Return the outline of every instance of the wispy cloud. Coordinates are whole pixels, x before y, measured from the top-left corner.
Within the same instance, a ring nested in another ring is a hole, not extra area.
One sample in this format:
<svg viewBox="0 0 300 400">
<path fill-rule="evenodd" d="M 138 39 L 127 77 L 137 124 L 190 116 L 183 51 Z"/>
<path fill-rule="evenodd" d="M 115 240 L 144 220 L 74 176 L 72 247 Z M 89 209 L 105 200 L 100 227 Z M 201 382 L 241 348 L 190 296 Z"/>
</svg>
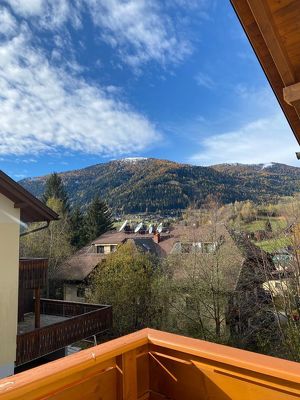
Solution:
<svg viewBox="0 0 300 400">
<path fill-rule="evenodd" d="M 216 84 L 214 80 L 208 75 L 202 72 L 199 72 L 195 77 L 195 79 L 198 85 L 201 86 L 202 86 L 208 89 L 212 89 L 214 88 Z"/>
<path fill-rule="evenodd" d="M 185 38 L 182 30 L 178 30 L 174 23 L 169 17 L 162 3 L 157 0 L 78 0 L 72 2 L 65 0 L 7 0 L 14 12 L 22 17 L 30 17 L 33 24 L 44 29 L 56 29 L 68 21 L 76 28 L 81 28 L 83 13 L 89 13 L 96 29 L 95 31 L 98 38 L 104 41 L 114 48 L 124 62 L 136 68 L 140 67 L 150 61 L 154 61 L 164 66 L 181 62 L 192 52 L 192 46 L 189 40 Z M 186 7 L 185 2 L 175 5 L 183 11 Z"/>
<path fill-rule="evenodd" d="M 102 88 L 88 83 L 75 74 L 71 74 L 65 68 L 52 65 L 42 49 L 34 46 L 32 38 L 33 34 L 27 24 L 23 22 L 11 37 L 15 24 L 8 24 L 4 35 L 5 39 L 0 41 L 0 154 L 34 154 L 45 151 L 55 151 L 62 148 L 72 151 L 78 151 L 97 154 L 122 154 L 135 151 L 140 151 L 160 139 L 160 134 L 152 123 L 144 116 L 133 110 L 130 106 Z M 8 9 L 1 9 L 0 13 L 4 14 L 5 20 L 9 20 L 7 16 Z"/>
<path fill-rule="evenodd" d="M 213 135 L 204 139 L 201 144 L 202 149 L 191 157 L 191 161 L 196 164 L 207 165 L 222 163 L 230 163 L 235 162 L 249 164 L 258 163 L 273 162 L 272 161 L 290 164 L 296 164 L 295 153 L 298 147 L 287 122 L 285 121 L 284 116 L 279 113 L 271 116 L 248 123 L 233 131 Z"/>
<path fill-rule="evenodd" d="M 202 138 L 199 142 L 199 151 L 196 152 L 189 158 L 192 163 L 203 165 L 210 165 L 220 163 L 230 163 L 235 162 L 249 164 L 271 162 L 278 162 L 298 165 L 295 156 L 298 146 L 290 127 L 276 101 L 272 92 L 268 87 L 254 88 L 250 88 L 243 84 L 238 84 L 235 88 L 234 92 L 237 98 L 238 104 L 234 112 L 226 110 L 231 117 L 231 121 L 226 120 L 225 127 L 219 126 L 214 126 L 214 121 L 206 121 L 205 126 L 194 127 L 194 130 L 198 129 L 198 136 L 200 132 Z M 226 125 L 235 127 L 226 129 Z M 204 130 L 210 134 L 205 134 Z"/>
<path fill-rule="evenodd" d="M 186 40 L 179 37 L 173 24 L 156 1 L 142 0 L 137 1 L 133 0 L 124 1 L 116 0 L 107 0 L 103 1 L 91 1 L 89 5 L 94 23 L 103 29 L 102 38 L 111 45 L 117 49 L 123 60 L 135 67 L 139 66 L 151 60 L 154 60 L 163 65 L 181 62 L 191 51 L 191 44 Z"/>
<path fill-rule="evenodd" d="M 16 20 L 6 8 L 2 6 L 2 8 L 0 5 L 0 36 L 1 34 L 7 37 L 10 37 L 16 33 L 17 27 L 17 22 Z"/>
</svg>

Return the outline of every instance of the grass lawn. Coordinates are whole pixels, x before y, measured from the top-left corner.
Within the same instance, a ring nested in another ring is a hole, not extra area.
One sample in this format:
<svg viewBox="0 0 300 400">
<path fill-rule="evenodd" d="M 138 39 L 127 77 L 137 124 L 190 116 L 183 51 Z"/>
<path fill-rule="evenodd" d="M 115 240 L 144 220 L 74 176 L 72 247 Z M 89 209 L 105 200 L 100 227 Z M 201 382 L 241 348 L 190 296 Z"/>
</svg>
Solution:
<svg viewBox="0 0 300 400">
<path fill-rule="evenodd" d="M 263 250 L 270 253 L 275 251 L 286 247 L 291 244 L 291 239 L 288 237 L 278 237 L 280 238 L 269 239 L 271 240 L 266 240 L 259 242 L 255 242 L 255 245 L 259 247 Z"/>
<path fill-rule="evenodd" d="M 272 229 L 274 231 L 280 230 L 285 228 L 287 226 L 286 221 L 286 220 L 280 217 L 269 217 L 271 218 L 265 217 L 260 217 L 260 218 L 250 223 L 246 224 L 243 225 L 243 229 L 246 231 L 251 232 L 255 232 L 259 230 L 264 230 L 265 228 L 266 221 L 269 219 L 271 223 Z"/>
</svg>

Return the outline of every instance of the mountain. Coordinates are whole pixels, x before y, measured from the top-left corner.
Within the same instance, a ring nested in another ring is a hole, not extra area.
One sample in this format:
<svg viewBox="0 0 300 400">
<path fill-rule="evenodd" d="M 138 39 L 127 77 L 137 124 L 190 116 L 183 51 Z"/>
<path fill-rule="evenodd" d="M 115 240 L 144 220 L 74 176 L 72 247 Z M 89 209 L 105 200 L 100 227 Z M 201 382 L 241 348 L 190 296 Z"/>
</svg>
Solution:
<svg viewBox="0 0 300 400">
<path fill-rule="evenodd" d="M 130 213 L 147 212 L 166 212 L 183 209 L 191 204 L 202 205 L 208 195 L 218 195 L 221 202 L 226 203 L 248 199 L 256 201 L 268 201 L 278 196 L 289 195 L 300 190 L 300 168 L 275 163 L 251 165 L 235 164 L 222 164 L 209 167 L 194 166 L 165 160 L 140 158 L 129 158 L 95 165 L 82 169 L 60 173 L 72 204 L 77 204 L 84 207 L 97 195 L 104 199 L 114 211 Z M 42 195 L 47 176 L 25 179 L 19 182 L 38 197 Z"/>
<path fill-rule="evenodd" d="M 240 181 L 240 186 L 248 195 L 249 199 L 255 200 L 255 201 L 268 200 L 277 196 L 291 195 L 296 192 L 300 192 L 300 168 L 278 163 L 268 163 L 266 164 L 255 164 L 251 165 L 241 164 L 223 164 L 212 166 L 214 170 L 235 178 Z"/>
</svg>

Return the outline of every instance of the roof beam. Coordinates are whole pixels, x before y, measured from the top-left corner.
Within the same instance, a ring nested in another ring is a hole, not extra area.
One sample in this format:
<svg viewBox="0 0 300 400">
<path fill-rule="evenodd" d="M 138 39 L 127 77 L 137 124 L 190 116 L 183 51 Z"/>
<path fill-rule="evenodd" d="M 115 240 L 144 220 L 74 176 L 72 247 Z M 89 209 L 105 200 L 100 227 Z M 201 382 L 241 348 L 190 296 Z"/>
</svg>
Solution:
<svg viewBox="0 0 300 400">
<path fill-rule="evenodd" d="M 283 91 L 284 100 L 290 105 L 294 107 L 300 119 L 300 82 L 297 83 L 284 88 Z"/>
<path fill-rule="evenodd" d="M 291 65 L 287 54 L 283 46 L 277 30 L 275 27 L 271 13 L 266 3 L 266 0 L 247 0 L 249 6 L 256 21 L 262 35 L 280 75 L 285 86 L 291 85 L 295 83 L 295 77 L 293 69 Z"/>
<path fill-rule="evenodd" d="M 292 105 L 296 102 L 300 100 L 300 82 L 297 83 L 284 88 L 283 91 L 284 99 L 288 104 Z"/>
<path fill-rule="evenodd" d="M 29 204 L 24 202 L 20 202 L 18 203 L 14 203 L 14 208 L 18 208 L 23 209 L 29 207 Z"/>
</svg>

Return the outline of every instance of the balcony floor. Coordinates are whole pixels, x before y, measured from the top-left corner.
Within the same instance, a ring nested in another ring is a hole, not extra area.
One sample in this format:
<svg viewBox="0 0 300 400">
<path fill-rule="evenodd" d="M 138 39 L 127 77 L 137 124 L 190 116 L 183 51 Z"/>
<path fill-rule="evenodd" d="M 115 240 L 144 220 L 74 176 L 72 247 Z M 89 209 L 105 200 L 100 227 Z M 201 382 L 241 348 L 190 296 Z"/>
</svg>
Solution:
<svg viewBox="0 0 300 400">
<path fill-rule="evenodd" d="M 29 313 L 24 315 L 24 321 L 18 323 L 18 334 L 26 333 L 34 330 L 35 328 L 35 318 L 34 313 Z M 49 315 L 45 314 L 41 314 L 40 317 L 40 326 L 42 327 L 54 324 L 69 319 L 68 317 Z"/>
</svg>

